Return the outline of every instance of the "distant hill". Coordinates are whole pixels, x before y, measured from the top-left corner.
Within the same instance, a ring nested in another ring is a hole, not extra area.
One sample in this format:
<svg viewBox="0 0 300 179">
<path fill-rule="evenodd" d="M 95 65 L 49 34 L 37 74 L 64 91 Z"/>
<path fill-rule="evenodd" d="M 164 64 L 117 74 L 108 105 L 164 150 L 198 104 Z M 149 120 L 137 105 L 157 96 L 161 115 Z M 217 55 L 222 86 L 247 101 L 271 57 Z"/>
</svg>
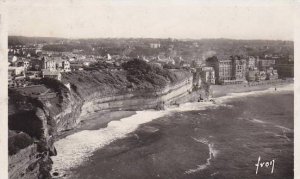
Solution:
<svg viewBox="0 0 300 179">
<path fill-rule="evenodd" d="M 174 57 L 175 56 L 182 56 L 186 61 L 199 60 L 203 60 L 213 55 L 216 55 L 220 57 L 233 55 L 248 56 L 258 56 L 262 57 L 266 55 L 277 55 L 285 58 L 294 54 L 294 41 L 272 40 L 242 40 L 226 39 L 222 38 L 218 39 L 201 39 L 197 40 L 191 39 L 164 39 L 142 38 L 106 38 L 84 39 L 70 39 L 47 37 L 33 37 L 9 36 L 8 41 L 10 45 L 20 45 L 36 43 L 45 43 L 44 50 L 55 51 L 71 51 L 75 49 L 82 50 L 82 54 L 91 54 L 104 56 L 108 53 L 114 55 L 125 55 L 134 58 L 138 56 L 156 56 L 161 55 Z M 154 43 L 160 43 L 160 48 L 150 48 L 150 43 Z"/>
<path fill-rule="evenodd" d="M 64 40 L 64 38 L 48 37 L 33 37 L 17 36 L 9 36 L 8 39 L 8 46 L 21 45 L 33 44 L 42 43 L 53 43 L 58 42 Z"/>
</svg>

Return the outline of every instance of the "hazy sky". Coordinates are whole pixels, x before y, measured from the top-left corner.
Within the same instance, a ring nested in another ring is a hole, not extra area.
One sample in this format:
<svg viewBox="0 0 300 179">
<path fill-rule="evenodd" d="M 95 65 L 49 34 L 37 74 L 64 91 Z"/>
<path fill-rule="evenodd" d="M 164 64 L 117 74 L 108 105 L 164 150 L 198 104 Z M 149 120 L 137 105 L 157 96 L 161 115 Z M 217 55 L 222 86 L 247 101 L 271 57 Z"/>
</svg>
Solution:
<svg viewBox="0 0 300 179">
<path fill-rule="evenodd" d="M 185 1 L 179 1 L 163 0 L 159 1 L 115 0 L 41 0 L 37 1 L 31 0 L 10 0 L 7 2 L 8 8 L 8 25 L 9 35 L 40 36 L 49 36 L 73 38 L 119 37 L 133 37 L 182 38 L 192 38 L 196 39 L 205 38 L 224 38 L 247 39 L 270 39 L 293 40 L 293 1 L 283 0 L 252 0 L 244 2 L 237 0 L 226 1 L 222 0 L 204 1 L 189 0 Z"/>
</svg>

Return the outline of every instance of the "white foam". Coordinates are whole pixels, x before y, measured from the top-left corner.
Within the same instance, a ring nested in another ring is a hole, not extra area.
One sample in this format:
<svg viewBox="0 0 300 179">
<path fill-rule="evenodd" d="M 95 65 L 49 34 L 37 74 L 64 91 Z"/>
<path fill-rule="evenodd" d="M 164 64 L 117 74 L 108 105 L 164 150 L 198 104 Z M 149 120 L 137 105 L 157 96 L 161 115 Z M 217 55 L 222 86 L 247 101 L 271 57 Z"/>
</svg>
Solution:
<svg viewBox="0 0 300 179">
<path fill-rule="evenodd" d="M 261 120 L 255 119 L 253 119 L 249 121 L 251 121 L 251 122 L 264 124 L 265 123 L 267 122 Z"/>
<path fill-rule="evenodd" d="M 57 156 L 53 156 L 52 159 L 54 163 L 52 172 L 58 171 L 61 175 L 65 171 L 69 169 L 77 166 L 87 159 L 94 151 L 108 144 L 117 139 L 123 138 L 129 133 L 134 131 L 138 126 L 140 124 L 152 121 L 154 119 L 161 117 L 166 114 L 166 111 L 138 111 L 135 115 L 125 118 L 124 118 L 119 121 L 113 121 L 109 123 L 107 127 L 99 130 L 85 130 L 71 135 L 56 142 L 55 146 L 58 152 Z"/>
<path fill-rule="evenodd" d="M 136 114 L 118 121 L 112 121 L 108 123 L 107 127 L 102 129 L 96 130 L 85 130 L 68 136 L 55 142 L 55 146 L 58 152 L 57 156 L 52 156 L 53 163 L 53 167 L 52 172 L 57 172 L 61 175 L 65 174 L 66 171 L 79 165 L 90 157 L 94 151 L 101 148 L 118 139 L 124 138 L 128 133 L 132 132 L 137 129 L 140 124 L 146 123 L 171 113 L 172 112 L 177 112 L 197 110 L 203 110 L 207 108 L 207 107 L 216 106 L 216 105 L 210 102 L 205 102 L 201 103 L 189 103 L 183 104 L 179 107 L 173 108 L 168 108 L 163 111 L 137 111 Z"/>
<path fill-rule="evenodd" d="M 275 125 L 275 127 L 279 128 L 285 131 L 289 131 L 287 132 L 294 131 L 292 129 L 279 125 Z"/>
<path fill-rule="evenodd" d="M 253 118 L 255 119 L 244 119 L 246 120 L 254 123 L 265 124 L 269 124 L 273 126 L 274 127 L 282 129 L 284 131 L 288 131 L 289 132 L 294 131 L 292 129 L 279 125 L 275 124 L 277 123 L 272 122 L 268 122 L 257 119 Z"/>
<path fill-rule="evenodd" d="M 204 144 L 208 146 L 209 152 L 209 157 L 207 159 L 205 164 L 198 165 L 196 168 L 187 170 L 186 172 L 185 170 L 185 174 L 189 174 L 197 172 L 205 169 L 212 164 L 211 163 L 210 161 L 215 158 L 216 158 L 219 152 L 219 151 L 215 149 L 214 145 L 215 144 L 208 141 L 208 140 L 203 138 L 201 139 L 192 138 L 196 141 Z"/>
<path fill-rule="evenodd" d="M 290 142 L 291 141 L 287 136 L 285 131 L 283 129 L 282 133 L 284 134 L 281 135 L 274 132 L 267 131 L 264 133 L 269 133 L 275 136 L 276 137 L 284 138 L 286 141 Z"/>
<path fill-rule="evenodd" d="M 128 134 L 133 131 L 137 129 L 140 124 L 146 123 L 163 116 L 171 113 L 172 112 L 178 112 L 198 110 L 203 110 L 209 107 L 217 107 L 222 105 L 223 100 L 231 98 L 238 98 L 236 97 L 260 93 L 256 91 L 257 92 L 237 93 L 233 93 L 228 96 L 222 97 L 216 99 L 216 103 L 208 102 L 201 102 L 187 103 L 183 104 L 178 107 L 174 108 L 168 108 L 163 111 L 138 111 L 135 115 L 122 119 L 118 121 L 111 121 L 106 128 L 101 129 L 97 130 L 85 130 L 68 136 L 54 143 L 57 150 L 57 156 L 51 157 L 53 161 L 53 167 L 52 172 L 58 172 L 60 176 L 65 174 L 68 170 L 75 167 L 79 165 L 90 157 L 94 151 L 103 147 L 118 139 L 124 138 Z M 213 144 L 208 144 L 211 155 L 215 156 L 218 152 L 213 148 Z M 289 90 L 294 89 L 287 85 L 283 90 Z M 278 92 L 282 89 L 278 87 Z M 208 162 L 211 160 L 209 158 Z M 201 167 L 199 165 L 199 170 Z"/>
</svg>

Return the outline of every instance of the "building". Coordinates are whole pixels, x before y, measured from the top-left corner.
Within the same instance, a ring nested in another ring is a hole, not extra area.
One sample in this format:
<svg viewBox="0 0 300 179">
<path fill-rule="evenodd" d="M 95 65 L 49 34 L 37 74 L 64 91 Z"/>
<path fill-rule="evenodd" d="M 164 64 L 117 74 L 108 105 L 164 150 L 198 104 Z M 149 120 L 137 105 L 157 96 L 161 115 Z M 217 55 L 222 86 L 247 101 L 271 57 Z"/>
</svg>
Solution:
<svg viewBox="0 0 300 179">
<path fill-rule="evenodd" d="M 157 62 L 161 63 L 162 64 L 166 64 L 175 65 L 175 60 L 174 59 L 170 57 L 158 56 L 157 58 Z"/>
<path fill-rule="evenodd" d="M 32 58 L 31 61 L 31 66 L 32 70 L 40 71 L 41 70 L 43 66 L 43 62 L 42 59 L 36 58 Z"/>
<path fill-rule="evenodd" d="M 86 61 L 84 63 L 83 61 L 83 66 L 87 66 L 86 67 L 90 66 L 90 62 Z"/>
<path fill-rule="evenodd" d="M 173 58 L 175 62 L 176 63 L 174 64 L 178 66 L 182 64 L 183 61 L 184 63 L 184 61 L 180 55 L 179 57 L 177 56 Z"/>
<path fill-rule="evenodd" d="M 55 60 L 56 64 L 56 69 L 62 72 L 69 72 L 71 71 L 70 62 L 66 59 L 58 58 L 53 59 Z"/>
<path fill-rule="evenodd" d="M 247 81 L 252 82 L 253 81 L 257 81 L 257 77 L 259 72 L 257 68 L 256 67 L 252 69 L 248 69 L 246 76 Z"/>
<path fill-rule="evenodd" d="M 254 57 L 251 56 L 247 58 L 247 68 L 248 70 L 252 70 L 257 67 L 257 64 L 259 59 L 257 59 Z"/>
<path fill-rule="evenodd" d="M 199 70 L 195 70 L 195 71 L 192 69 L 191 68 L 193 75 L 193 86 L 197 88 L 200 88 L 201 86 L 202 81 L 200 71 Z"/>
<path fill-rule="evenodd" d="M 71 66 L 69 61 L 65 60 L 62 62 L 63 71 L 66 72 L 72 71 L 71 70 Z"/>
<path fill-rule="evenodd" d="M 213 67 L 215 72 L 215 79 L 217 84 L 237 84 L 245 82 L 246 80 L 247 63 L 245 59 L 242 59 L 238 56 L 224 57 L 228 59 L 219 59 L 215 56 L 211 57 L 206 60 L 206 66 L 211 67 Z"/>
<path fill-rule="evenodd" d="M 273 80 L 278 79 L 278 74 L 277 70 L 276 70 L 271 67 L 270 68 L 266 70 L 266 79 L 269 80 Z"/>
<path fill-rule="evenodd" d="M 30 63 L 29 60 L 25 59 L 21 59 L 19 60 L 14 64 L 18 67 L 24 67 L 25 71 L 26 70 L 30 67 Z"/>
<path fill-rule="evenodd" d="M 56 62 L 53 58 L 43 57 L 42 58 L 42 69 L 46 69 L 50 71 L 56 71 Z"/>
<path fill-rule="evenodd" d="M 200 66 L 204 63 L 199 59 L 196 59 L 192 61 L 192 66 L 197 68 L 198 67 L 202 67 Z"/>
<path fill-rule="evenodd" d="M 274 67 L 275 65 L 275 60 L 273 59 L 259 59 L 259 62 L 258 67 L 260 71 L 264 71 L 271 67 Z"/>
<path fill-rule="evenodd" d="M 240 59 L 240 58 L 236 56 L 236 58 L 235 56 L 233 60 L 232 58 L 233 64 L 233 80 L 240 81 L 245 81 L 246 79 L 247 63 L 245 59 Z"/>
<path fill-rule="evenodd" d="M 28 60 L 24 60 L 23 63 L 24 68 L 27 70 L 30 66 L 30 62 Z"/>
<path fill-rule="evenodd" d="M 265 71 L 260 71 L 257 73 L 256 80 L 257 81 L 263 81 L 267 79 L 267 76 Z"/>
<path fill-rule="evenodd" d="M 70 65 L 72 71 L 74 71 L 82 69 L 83 65 L 82 63 L 78 62 L 71 62 Z"/>
<path fill-rule="evenodd" d="M 39 71 L 26 71 L 26 77 L 30 79 L 37 79 L 41 77 L 41 72 Z"/>
<path fill-rule="evenodd" d="M 43 69 L 42 72 L 42 77 L 45 78 L 52 78 L 60 81 L 61 79 L 61 73 L 58 71 L 52 71 L 49 69 Z"/>
<path fill-rule="evenodd" d="M 14 63 L 18 60 L 18 57 L 16 56 L 9 56 L 8 58 L 9 62 Z"/>
<path fill-rule="evenodd" d="M 8 75 L 12 77 L 15 76 L 24 76 L 25 75 L 24 71 L 24 67 L 15 67 L 9 66 L 8 69 Z"/>
<path fill-rule="evenodd" d="M 213 67 L 204 67 L 200 68 L 200 74 L 202 82 L 209 84 L 215 84 L 215 71 Z"/>
<path fill-rule="evenodd" d="M 150 43 L 150 48 L 160 48 L 160 44 L 158 43 Z"/>
</svg>

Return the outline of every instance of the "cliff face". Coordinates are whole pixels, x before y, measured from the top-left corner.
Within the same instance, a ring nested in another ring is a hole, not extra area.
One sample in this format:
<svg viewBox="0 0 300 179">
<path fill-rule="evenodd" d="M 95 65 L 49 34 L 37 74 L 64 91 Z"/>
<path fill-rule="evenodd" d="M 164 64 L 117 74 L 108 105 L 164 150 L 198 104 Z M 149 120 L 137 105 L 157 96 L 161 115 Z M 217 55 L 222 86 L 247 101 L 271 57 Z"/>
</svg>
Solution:
<svg viewBox="0 0 300 179">
<path fill-rule="evenodd" d="M 104 110 L 136 110 L 153 109 L 158 108 L 161 103 L 167 104 L 175 101 L 180 97 L 189 93 L 192 89 L 192 77 L 187 78 L 187 79 L 177 83 L 176 85 L 171 85 L 164 88 L 159 91 L 145 92 L 131 92 L 127 94 L 103 97 L 98 97 L 90 98 L 85 101 L 81 109 L 80 119 L 84 119 L 86 115 L 99 111 Z M 95 93 L 94 92 L 93 97 L 101 94 Z"/>
<path fill-rule="evenodd" d="M 23 95 L 22 93 L 31 89 L 25 88 L 20 91 L 10 91 L 9 96 L 9 128 L 10 132 L 9 139 L 9 174 L 11 179 L 18 178 L 39 178 L 44 179 L 51 178 L 50 174 L 52 163 L 50 156 L 57 154 L 53 144 L 58 133 L 60 131 L 66 130 L 75 127 L 77 118 L 80 113 L 81 102 L 76 95 L 64 88 L 59 92 L 53 92 L 38 98 L 34 98 L 27 95 Z"/>
<path fill-rule="evenodd" d="M 42 109 L 38 108 L 31 111 L 25 111 L 19 114 L 15 114 L 9 117 L 9 127 L 11 131 L 9 137 L 9 170 L 10 178 L 50 178 L 49 172 L 47 171 L 51 169 L 51 164 L 50 156 L 57 154 L 53 146 L 54 141 L 50 131 L 51 127 L 48 123 L 48 119 Z"/>
<path fill-rule="evenodd" d="M 152 75 L 153 68 L 147 72 L 142 71 L 138 78 L 132 78 L 138 74 L 133 75 L 126 70 L 112 71 L 101 71 L 97 70 L 91 71 L 81 71 L 63 74 L 62 83 L 50 80 L 42 82 L 50 89 L 49 95 L 44 95 L 37 98 L 29 97 L 18 92 L 11 92 L 9 105 L 11 110 L 9 116 L 9 128 L 11 131 L 9 141 L 15 141 L 10 143 L 9 170 L 10 178 L 51 178 L 50 172 L 52 162 L 50 156 L 57 154 L 53 144 L 56 137 L 62 132 L 73 128 L 88 115 L 101 110 L 137 110 L 153 108 L 157 108 L 160 103 L 169 103 L 184 95 L 188 94 L 192 89 L 192 75 L 185 71 L 158 71 Z M 20 136 L 26 135 L 27 143 L 20 146 L 18 145 L 24 141 Z M 70 84 L 70 89 L 61 84 Z M 135 72 L 140 74 L 140 71 Z"/>
</svg>

